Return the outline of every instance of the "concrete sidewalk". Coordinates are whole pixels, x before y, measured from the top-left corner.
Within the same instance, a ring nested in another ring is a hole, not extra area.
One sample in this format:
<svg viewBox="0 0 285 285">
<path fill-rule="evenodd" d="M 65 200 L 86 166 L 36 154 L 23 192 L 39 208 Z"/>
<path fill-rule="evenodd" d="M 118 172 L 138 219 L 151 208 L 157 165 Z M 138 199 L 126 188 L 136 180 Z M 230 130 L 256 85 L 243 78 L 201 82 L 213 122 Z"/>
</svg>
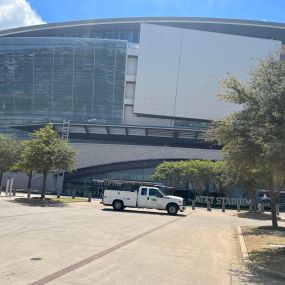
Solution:
<svg viewBox="0 0 285 285">
<path fill-rule="evenodd" d="M 186 210 L 186 216 L 173 217 L 157 211 L 131 210 L 120 212 L 115 212 L 102 206 L 98 202 L 69 204 L 63 207 L 32 207 L 13 202 L 13 199 L 0 199 L 0 206 L 0 284 L 30 284 L 51 275 L 60 272 L 54 280 L 42 284 L 170 284 L 282 284 L 277 281 L 269 280 L 251 274 L 242 267 L 240 253 L 237 240 L 236 229 L 237 225 L 264 224 L 270 224 L 270 221 L 258 221 L 235 217 L 235 211 L 229 211 L 222 213 L 218 209 L 208 213 L 205 209 Z"/>
</svg>

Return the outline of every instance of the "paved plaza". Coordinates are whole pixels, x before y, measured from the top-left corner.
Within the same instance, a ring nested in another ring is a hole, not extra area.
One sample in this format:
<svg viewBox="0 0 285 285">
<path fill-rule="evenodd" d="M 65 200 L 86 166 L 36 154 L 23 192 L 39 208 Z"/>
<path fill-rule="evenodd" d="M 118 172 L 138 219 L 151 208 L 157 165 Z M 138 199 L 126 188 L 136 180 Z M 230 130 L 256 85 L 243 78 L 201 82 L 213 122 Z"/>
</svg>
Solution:
<svg viewBox="0 0 285 285">
<path fill-rule="evenodd" d="M 60 206 L 42 207 L 25 204 L 11 198 L 1 196 L 0 201 L 0 285 L 13 284 L 17 285 L 34 284 L 51 284 L 55 285 L 72 284 L 80 285 L 109 284 L 188 284 L 218 284 L 282 284 L 282 282 L 250 274 L 242 265 L 236 231 L 237 225 L 253 225 L 270 224 L 270 221 L 263 221 L 237 217 L 234 210 L 223 213 L 219 210 L 208 212 L 203 208 L 198 208 L 193 212 L 190 207 L 184 214 L 175 217 L 166 215 L 164 212 L 129 209 L 122 212 L 115 212 L 108 208 L 100 205 L 99 201 L 72 203 Z"/>
</svg>

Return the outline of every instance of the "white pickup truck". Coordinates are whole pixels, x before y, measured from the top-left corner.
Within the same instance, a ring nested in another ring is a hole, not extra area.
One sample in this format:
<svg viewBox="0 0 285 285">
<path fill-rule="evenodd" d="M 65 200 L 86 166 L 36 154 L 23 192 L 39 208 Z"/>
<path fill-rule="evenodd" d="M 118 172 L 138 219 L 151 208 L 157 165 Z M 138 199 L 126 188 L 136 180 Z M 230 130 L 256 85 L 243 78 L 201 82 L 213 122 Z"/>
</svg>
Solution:
<svg viewBox="0 0 285 285">
<path fill-rule="evenodd" d="M 178 210 L 182 212 L 186 209 L 183 198 L 175 196 L 165 195 L 159 187 L 140 186 L 138 190 L 129 191 L 105 189 L 102 200 L 102 204 L 108 206 L 113 206 L 114 210 L 120 211 L 124 209 L 125 207 L 142 208 L 165 210 L 171 215 L 177 215 Z"/>
</svg>

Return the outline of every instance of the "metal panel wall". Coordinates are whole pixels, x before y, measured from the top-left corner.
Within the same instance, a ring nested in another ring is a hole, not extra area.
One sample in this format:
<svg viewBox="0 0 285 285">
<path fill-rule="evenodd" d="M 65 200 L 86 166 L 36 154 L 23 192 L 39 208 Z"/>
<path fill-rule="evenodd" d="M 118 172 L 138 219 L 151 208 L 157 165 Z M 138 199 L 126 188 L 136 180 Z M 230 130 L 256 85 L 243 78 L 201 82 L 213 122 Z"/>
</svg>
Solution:
<svg viewBox="0 0 285 285">
<path fill-rule="evenodd" d="M 248 72 L 257 66 L 259 59 L 266 57 L 269 53 L 280 48 L 282 42 L 256 38 L 215 33 L 146 24 L 142 24 L 140 42 L 134 110 L 135 113 L 185 118 L 193 118 L 210 120 L 220 118 L 238 109 L 236 105 L 220 102 L 215 95 L 222 91 L 218 83 L 219 79 L 227 77 L 227 71 L 243 81 L 248 81 Z"/>
</svg>

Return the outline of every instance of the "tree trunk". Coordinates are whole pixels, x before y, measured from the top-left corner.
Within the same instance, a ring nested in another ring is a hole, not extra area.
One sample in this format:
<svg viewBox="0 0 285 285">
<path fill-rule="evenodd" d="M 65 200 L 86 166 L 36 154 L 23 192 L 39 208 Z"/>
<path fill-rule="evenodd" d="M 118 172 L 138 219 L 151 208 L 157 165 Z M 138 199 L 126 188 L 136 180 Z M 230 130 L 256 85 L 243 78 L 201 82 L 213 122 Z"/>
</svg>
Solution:
<svg viewBox="0 0 285 285">
<path fill-rule="evenodd" d="M 3 172 L 1 169 L 0 174 L 0 194 L 1 196 L 2 186 L 2 182 Z"/>
<path fill-rule="evenodd" d="M 254 188 L 252 188 L 250 192 L 251 192 L 251 203 L 252 209 L 255 213 L 257 211 L 256 196 L 256 189 Z"/>
<path fill-rule="evenodd" d="M 271 214 L 272 222 L 272 226 L 274 229 L 278 229 L 278 225 L 276 209 L 276 200 L 277 196 L 275 192 L 272 189 L 270 192 L 270 198 Z"/>
<path fill-rule="evenodd" d="M 2 183 L 3 171 L 1 169 L 0 174 L 0 189 L 2 187 Z"/>
<path fill-rule="evenodd" d="M 46 172 L 44 172 L 43 175 L 43 180 L 42 189 L 41 198 L 44 199 L 45 197 L 46 190 L 47 178 L 48 173 Z"/>
<path fill-rule="evenodd" d="M 30 198 L 31 194 L 31 188 L 32 178 L 33 172 L 29 172 L 31 173 L 28 173 L 28 178 L 27 193 L 27 198 Z"/>
</svg>

